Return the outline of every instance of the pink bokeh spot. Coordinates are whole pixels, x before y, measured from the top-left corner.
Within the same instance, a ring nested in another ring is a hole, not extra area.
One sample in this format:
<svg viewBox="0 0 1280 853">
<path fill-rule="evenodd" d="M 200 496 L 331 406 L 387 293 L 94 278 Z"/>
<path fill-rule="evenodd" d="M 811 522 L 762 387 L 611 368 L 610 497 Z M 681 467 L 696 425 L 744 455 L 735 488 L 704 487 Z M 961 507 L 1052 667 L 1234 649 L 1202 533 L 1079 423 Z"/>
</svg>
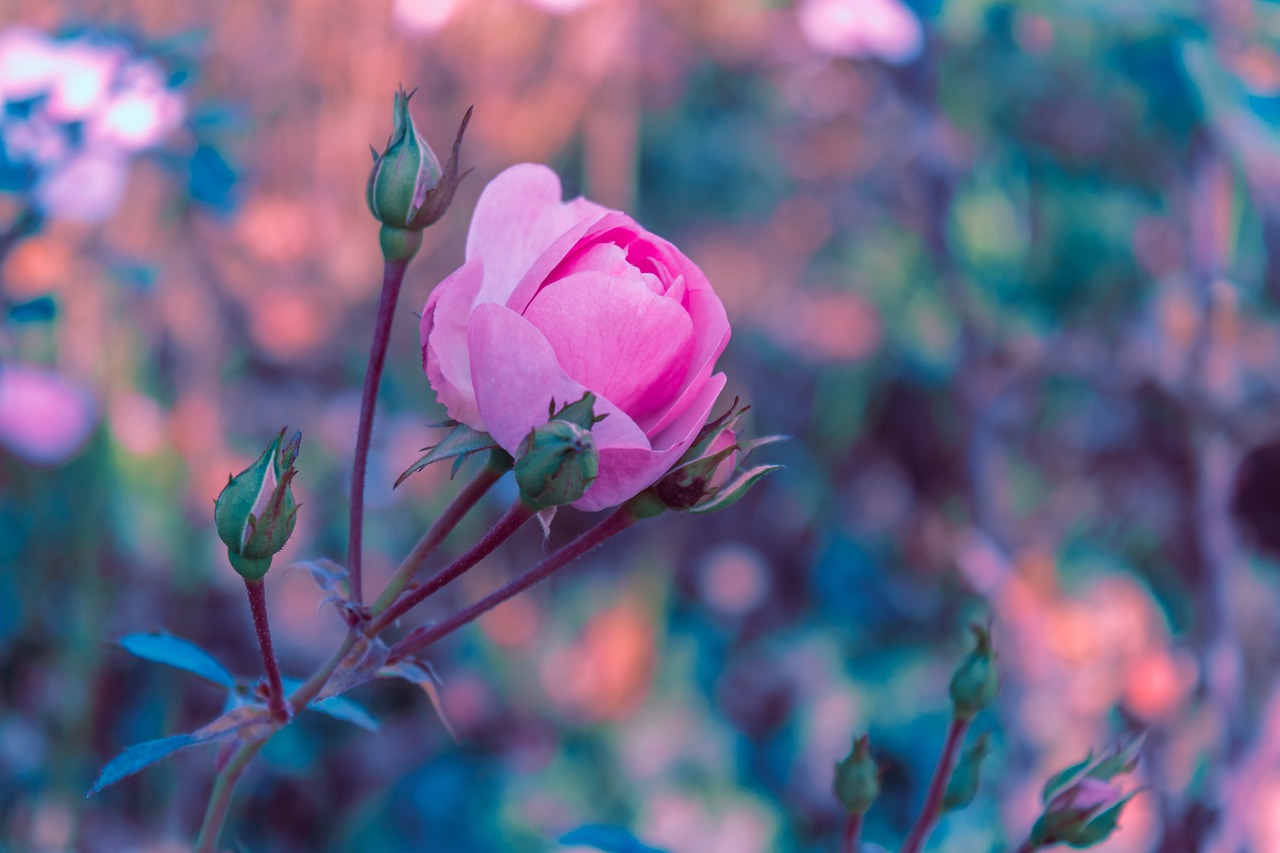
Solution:
<svg viewBox="0 0 1280 853">
<path fill-rule="evenodd" d="M 96 409 L 88 393 L 80 386 L 56 371 L 31 365 L 8 363 L 0 367 L 0 444 L 28 462 L 50 465 L 65 461 L 81 449 L 94 429 L 96 421 Z"/>
<path fill-rule="evenodd" d="M 878 58 L 890 63 L 899 64 L 911 61 L 919 55 L 923 45 L 923 31 L 919 20 L 910 9 L 899 0 L 804 0 L 798 9 L 798 20 L 802 35 L 814 50 L 835 56 Z"/>
</svg>

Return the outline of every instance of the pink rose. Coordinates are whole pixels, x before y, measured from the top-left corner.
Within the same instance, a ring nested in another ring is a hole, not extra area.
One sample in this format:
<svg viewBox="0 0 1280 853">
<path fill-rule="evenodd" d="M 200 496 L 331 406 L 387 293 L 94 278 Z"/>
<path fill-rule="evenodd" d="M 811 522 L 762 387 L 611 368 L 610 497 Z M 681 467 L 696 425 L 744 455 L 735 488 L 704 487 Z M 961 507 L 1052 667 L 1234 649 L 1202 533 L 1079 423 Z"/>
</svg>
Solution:
<svg viewBox="0 0 1280 853">
<path fill-rule="evenodd" d="M 485 188 L 477 204 L 467 240 L 465 264 L 442 282 L 426 302 L 421 327 L 423 364 L 432 387 L 452 418 L 487 433 L 512 454 L 533 427 L 547 421 L 550 401 L 560 405 L 580 399 L 588 389 L 599 397 L 596 413 L 609 415 L 592 429 L 600 454 L 599 477 L 575 506 L 592 511 L 621 503 L 651 485 L 679 459 L 707 419 L 726 377 L 711 372 L 731 333 L 724 307 L 699 268 L 673 246 L 642 228 L 631 217 L 580 198 L 563 203 L 559 178 L 543 165 L 521 164 L 504 171 Z"/>
</svg>

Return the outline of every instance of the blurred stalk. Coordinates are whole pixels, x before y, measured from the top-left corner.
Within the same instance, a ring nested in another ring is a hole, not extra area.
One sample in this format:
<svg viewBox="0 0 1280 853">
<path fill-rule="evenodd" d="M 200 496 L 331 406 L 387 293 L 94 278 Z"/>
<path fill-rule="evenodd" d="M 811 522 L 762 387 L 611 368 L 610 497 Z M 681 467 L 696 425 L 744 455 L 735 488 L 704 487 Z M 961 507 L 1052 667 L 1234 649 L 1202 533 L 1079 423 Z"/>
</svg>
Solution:
<svg viewBox="0 0 1280 853">
<path fill-rule="evenodd" d="M 365 627 L 366 636 L 374 637 L 414 607 L 467 571 L 492 552 L 536 513 L 518 498 L 509 509 L 479 541 L 447 567 L 391 604 L 384 612 Z"/>
<path fill-rule="evenodd" d="M 555 552 L 531 569 L 476 603 L 442 622 L 416 630 L 392 647 L 388 661 L 394 661 L 413 655 L 506 601 L 512 597 L 546 579 L 559 569 L 598 546 L 611 537 L 634 524 L 638 520 L 625 504 L 617 509 L 598 524 Z"/>
<path fill-rule="evenodd" d="M 970 719 L 954 716 L 949 726 L 945 742 L 919 814 L 900 850 L 899 853 L 920 853 L 940 815 L 946 788 L 959 758 L 961 746 L 970 724 Z"/>
<path fill-rule="evenodd" d="M 861 846 L 860 838 L 864 817 L 864 813 L 853 813 L 848 815 L 844 827 L 842 838 L 841 853 L 859 853 Z"/>
<path fill-rule="evenodd" d="M 488 491 L 511 467 L 510 457 L 504 452 L 492 452 L 482 468 L 436 520 L 401 563 L 393 576 L 370 609 L 371 616 L 377 617 L 391 605 L 425 563 L 427 559 L 465 516 Z"/>
</svg>

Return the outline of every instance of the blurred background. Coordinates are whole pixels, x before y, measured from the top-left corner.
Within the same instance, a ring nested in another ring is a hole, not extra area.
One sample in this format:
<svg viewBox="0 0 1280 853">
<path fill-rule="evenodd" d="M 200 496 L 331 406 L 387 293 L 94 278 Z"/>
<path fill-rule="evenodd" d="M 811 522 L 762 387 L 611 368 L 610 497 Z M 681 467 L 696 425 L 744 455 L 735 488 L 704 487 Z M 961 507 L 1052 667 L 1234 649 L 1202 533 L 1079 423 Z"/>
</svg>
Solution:
<svg viewBox="0 0 1280 853">
<path fill-rule="evenodd" d="M 198 727 L 219 713 L 223 693 L 187 674 L 134 659 L 114 645 L 123 634 L 164 629 L 196 641 L 245 678 L 260 668 L 243 592 L 213 532 L 211 500 L 284 424 L 303 430 L 299 528 L 268 584 L 277 644 L 286 676 L 304 677 L 331 653 L 345 627 L 304 571 L 282 571 L 288 561 L 345 554 L 347 476 L 381 261 L 363 194 L 370 143 L 383 147 L 396 84 L 419 87 L 411 106 L 423 134 L 444 151 L 467 105 L 476 105 L 462 163 L 476 169 L 409 271 L 379 412 L 370 474 L 367 588 L 382 580 L 459 487 L 441 465 L 390 488 L 444 418 L 420 370 L 416 315 L 432 286 L 461 262 L 468 218 L 483 184 L 513 162 L 549 162 L 570 191 L 628 211 L 700 263 L 728 307 L 735 334 L 722 362 L 757 431 L 795 437 L 762 453 L 788 467 L 721 515 L 650 521 L 434 649 L 435 697 L 404 683 L 376 683 L 351 694 L 381 722 L 378 735 L 314 714 L 274 738 L 243 783 L 229 834 L 247 851 L 564 851 L 554 839 L 581 823 L 614 823 L 673 853 L 834 852 L 841 818 L 830 792 L 832 763 L 869 730 L 885 777 L 864 837 L 891 848 L 917 811 L 950 713 L 945 688 L 970 622 L 992 620 L 1004 678 L 1001 702 L 977 722 L 996 744 L 977 803 L 942 820 L 934 849 L 999 851 L 1025 838 L 1049 774 L 1140 729 L 1149 733 L 1136 783 L 1152 787 L 1129 806 L 1108 851 L 1280 851 L 1280 369 L 1280 3 L 1236 0 L 420 0 L 168 3 L 163 0 L 0 0 L 0 828 L 0 850 L 174 853 L 189 848 L 213 774 L 212 749 L 184 754 L 85 800 L 99 767 L 128 744 Z M 439 597 L 418 618 L 440 617 L 498 585 L 540 554 L 539 532 L 529 529 Z M 453 554 L 484 531 L 515 493 L 505 482 L 446 545 Z M 551 544 L 567 540 L 593 519 L 562 511 Z"/>
</svg>

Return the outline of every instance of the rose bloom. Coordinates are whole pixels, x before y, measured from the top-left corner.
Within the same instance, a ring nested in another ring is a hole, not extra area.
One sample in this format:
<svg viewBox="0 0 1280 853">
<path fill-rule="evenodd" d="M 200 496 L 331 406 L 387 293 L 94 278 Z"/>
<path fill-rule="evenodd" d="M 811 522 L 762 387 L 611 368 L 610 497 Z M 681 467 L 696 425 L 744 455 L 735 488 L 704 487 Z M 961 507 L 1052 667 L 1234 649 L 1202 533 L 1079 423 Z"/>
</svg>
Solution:
<svg viewBox="0 0 1280 853">
<path fill-rule="evenodd" d="M 452 418 L 491 435 L 510 454 L 535 425 L 547 422 L 551 401 L 558 407 L 581 398 L 588 389 L 599 397 L 595 413 L 608 415 L 592 429 L 600 453 L 599 476 L 575 507 L 592 511 L 619 504 L 651 485 L 678 460 L 705 422 L 726 378 L 712 371 L 731 334 L 724 307 L 701 271 L 675 247 L 644 229 L 628 216 L 579 197 L 564 203 L 558 176 L 543 166 L 522 163 L 501 173 L 483 191 L 471 222 L 464 265 L 439 284 L 426 303 L 421 326 L 423 364 L 432 387 Z"/>
</svg>

